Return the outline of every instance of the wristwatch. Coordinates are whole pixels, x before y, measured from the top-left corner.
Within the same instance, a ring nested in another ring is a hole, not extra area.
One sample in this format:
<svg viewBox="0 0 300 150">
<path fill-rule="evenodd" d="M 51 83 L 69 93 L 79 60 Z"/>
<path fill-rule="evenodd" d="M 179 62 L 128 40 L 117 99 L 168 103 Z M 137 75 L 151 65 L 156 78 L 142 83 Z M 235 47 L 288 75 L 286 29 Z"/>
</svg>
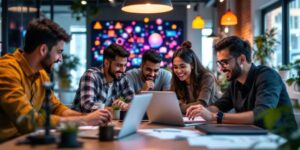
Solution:
<svg viewBox="0 0 300 150">
<path fill-rule="evenodd" d="M 222 120 L 223 120 L 224 113 L 219 111 L 220 112 L 217 112 L 216 116 L 217 122 L 218 124 L 222 124 Z"/>
</svg>

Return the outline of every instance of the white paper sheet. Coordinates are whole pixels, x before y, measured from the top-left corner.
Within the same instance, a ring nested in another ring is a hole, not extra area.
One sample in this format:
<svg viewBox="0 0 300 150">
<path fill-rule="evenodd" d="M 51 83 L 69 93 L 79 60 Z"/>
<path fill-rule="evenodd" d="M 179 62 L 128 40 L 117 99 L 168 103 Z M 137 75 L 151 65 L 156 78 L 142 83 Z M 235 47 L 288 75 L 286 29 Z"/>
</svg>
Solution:
<svg viewBox="0 0 300 150">
<path fill-rule="evenodd" d="M 161 139 L 165 140 L 168 139 L 183 139 L 193 137 L 199 136 L 200 133 L 198 131 L 186 130 L 177 129 L 171 128 L 159 128 L 155 129 L 142 129 L 138 130 L 138 132 L 146 134 L 146 135 L 155 137 Z"/>
<path fill-rule="evenodd" d="M 193 119 L 192 120 L 187 117 L 183 117 L 183 121 L 188 123 L 189 122 L 203 122 L 207 121 L 203 119 L 203 118 L 199 116 L 197 117 L 196 117 Z"/>
</svg>

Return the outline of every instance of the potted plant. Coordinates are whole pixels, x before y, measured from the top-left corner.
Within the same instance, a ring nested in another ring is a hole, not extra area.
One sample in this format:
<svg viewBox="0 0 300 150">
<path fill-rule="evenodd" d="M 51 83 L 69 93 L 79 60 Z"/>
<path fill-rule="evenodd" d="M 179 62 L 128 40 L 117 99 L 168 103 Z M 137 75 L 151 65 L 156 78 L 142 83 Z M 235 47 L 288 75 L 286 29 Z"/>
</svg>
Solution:
<svg viewBox="0 0 300 150">
<path fill-rule="evenodd" d="M 102 141 L 110 141 L 114 140 L 114 127 L 113 123 L 107 123 L 109 124 L 100 125 L 99 128 L 99 140 Z"/>
<path fill-rule="evenodd" d="M 256 47 L 256 48 L 254 51 L 254 59 L 260 63 L 262 65 L 264 65 L 271 66 L 270 61 L 271 63 L 272 55 L 273 55 L 277 45 L 280 42 L 276 40 L 276 28 L 272 28 L 268 31 L 266 31 L 266 33 L 255 37 L 254 39 L 254 43 Z"/>
<path fill-rule="evenodd" d="M 79 58 L 73 55 L 63 54 L 63 61 L 59 66 L 57 71 L 56 69 L 56 73 L 59 81 L 59 87 L 62 89 L 70 89 L 72 80 L 71 72 L 72 70 L 76 70 L 77 67 L 80 63 Z"/>
<path fill-rule="evenodd" d="M 112 104 L 113 118 L 113 119 L 118 120 L 122 118 L 120 118 L 121 114 L 121 108 L 119 106 L 113 105 Z M 121 96 L 120 98 L 119 96 L 119 100 L 124 101 L 122 102 L 127 102 L 126 98 Z"/>
<path fill-rule="evenodd" d="M 295 63 L 294 63 L 292 68 L 295 69 L 296 73 L 297 74 L 291 75 L 293 76 L 286 81 L 286 82 L 289 86 L 294 85 L 295 91 L 299 91 L 300 93 L 300 59 L 298 60 L 296 60 Z"/>
<path fill-rule="evenodd" d="M 121 109 L 119 106 L 113 105 L 112 104 L 112 108 L 113 114 L 112 112 L 113 116 L 114 121 L 115 120 L 119 120 L 120 119 L 120 115 Z"/>
<path fill-rule="evenodd" d="M 81 144 L 77 141 L 78 126 L 79 125 L 73 122 L 64 122 L 59 125 L 60 136 L 60 140 L 59 147 L 80 147 Z"/>
<path fill-rule="evenodd" d="M 90 20 L 92 17 L 96 17 L 99 16 L 100 13 L 99 4 L 97 1 L 96 5 L 94 5 L 82 4 L 82 0 L 73 0 L 71 5 L 70 8 L 72 13 L 72 17 L 76 17 L 74 18 L 79 21 L 81 18 L 82 17 L 89 17 Z"/>
<path fill-rule="evenodd" d="M 286 65 L 281 65 L 277 66 L 278 71 L 280 76 L 281 76 L 282 80 L 286 81 L 288 77 L 289 73 L 289 71 L 292 67 L 293 64 L 288 64 Z"/>
</svg>

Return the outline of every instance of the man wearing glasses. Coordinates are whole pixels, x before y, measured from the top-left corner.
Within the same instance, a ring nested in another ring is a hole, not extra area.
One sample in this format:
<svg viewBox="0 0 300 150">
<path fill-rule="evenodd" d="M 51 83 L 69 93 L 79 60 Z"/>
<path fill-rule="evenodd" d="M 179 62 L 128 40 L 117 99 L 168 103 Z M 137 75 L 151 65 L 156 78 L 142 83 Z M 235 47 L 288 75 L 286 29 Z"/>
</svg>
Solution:
<svg viewBox="0 0 300 150">
<path fill-rule="evenodd" d="M 277 123 L 273 128 L 275 131 L 281 127 L 284 126 L 286 130 L 293 130 L 298 128 L 294 117 L 290 99 L 287 93 L 285 85 L 276 71 L 266 66 L 257 66 L 251 63 L 251 48 L 248 42 L 241 39 L 235 36 L 231 36 L 223 39 L 215 45 L 215 49 L 217 52 L 217 64 L 219 68 L 226 76 L 227 80 L 231 81 L 231 83 L 221 98 L 212 105 L 206 108 L 201 105 L 197 105 L 189 108 L 187 111 L 187 116 L 191 118 L 197 116 L 201 116 L 209 121 L 216 121 L 217 123 L 240 124 L 253 124 L 265 128 L 266 127 L 261 116 L 263 112 L 269 109 L 282 108 L 287 108 L 285 112 L 282 112 L 282 115 Z M 225 113 L 232 109 L 235 109 L 236 113 Z"/>
</svg>

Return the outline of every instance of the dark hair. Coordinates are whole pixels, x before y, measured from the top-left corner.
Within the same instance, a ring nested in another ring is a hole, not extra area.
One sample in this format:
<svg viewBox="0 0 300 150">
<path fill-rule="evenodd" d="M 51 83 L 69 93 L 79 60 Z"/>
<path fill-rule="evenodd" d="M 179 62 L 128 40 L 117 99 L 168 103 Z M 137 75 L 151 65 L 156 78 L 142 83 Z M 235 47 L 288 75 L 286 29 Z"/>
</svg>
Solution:
<svg viewBox="0 0 300 150">
<path fill-rule="evenodd" d="M 159 53 L 152 49 L 150 50 L 148 50 L 143 53 L 142 60 L 143 63 L 147 61 L 149 61 L 153 63 L 159 63 L 163 60 L 162 59 Z"/>
<path fill-rule="evenodd" d="M 235 57 L 237 57 L 243 54 L 246 56 L 246 59 L 248 63 L 251 63 L 251 48 L 249 42 L 244 40 L 237 36 L 230 36 L 223 39 L 216 44 L 215 44 L 214 48 L 217 52 L 221 51 L 225 49 L 228 49 L 231 55 Z"/>
<path fill-rule="evenodd" d="M 107 46 L 104 50 L 104 54 L 103 55 L 104 59 L 112 60 L 116 60 L 115 59 L 116 56 L 123 57 L 128 57 L 130 54 L 125 48 L 115 43 L 110 44 L 108 47 Z"/>
<path fill-rule="evenodd" d="M 199 89 L 201 85 L 199 83 L 201 82 L 202 78 L 202 77 L 205 73 L 209 73 L 209 71 L 203 66 L 198 58 L 194 52 L 191 48 L 191 44 L 189 41 L 185 41 L 182 45 L 182 47 L 176 50 L 173 56 L 172 61 L 173 63 L 174 59 L 174 58 L 179 57 L 185 62 L 191 64 L 191 65 L 193 68 L 191 72 L 190 79 L 190 81 L 192 88 L 195 90 L 192 92 L 194 97 L 198 97 L 199 92 L 196 90 Z M 178 77 L 177 77 L 172 68 L 172 81 L 171 90 L 175 91 L 179 99 L 188 100 L 190 99 L 189 96 L 187 87 L 185 82 L 184 81 L 180 81 Z"/>
<path fill-rule="evenodd" d="M 51 50 L 53 46 L 57 44 L 61 39 L 65 42 L 69 42 L 71 38 L 70 35 L 67 34 L 65 30 L 60 27 L 59 25 L 52 21 L 48 19 L 44 18 L 45 19 L 35 19 L 31 20 L 27 28 L 27 32 L 25 38 L 24 51 L 27 53 L 32 53 L 36 48 L 42 44 L 46 44 L 50 50 Z"/>
</svg>

